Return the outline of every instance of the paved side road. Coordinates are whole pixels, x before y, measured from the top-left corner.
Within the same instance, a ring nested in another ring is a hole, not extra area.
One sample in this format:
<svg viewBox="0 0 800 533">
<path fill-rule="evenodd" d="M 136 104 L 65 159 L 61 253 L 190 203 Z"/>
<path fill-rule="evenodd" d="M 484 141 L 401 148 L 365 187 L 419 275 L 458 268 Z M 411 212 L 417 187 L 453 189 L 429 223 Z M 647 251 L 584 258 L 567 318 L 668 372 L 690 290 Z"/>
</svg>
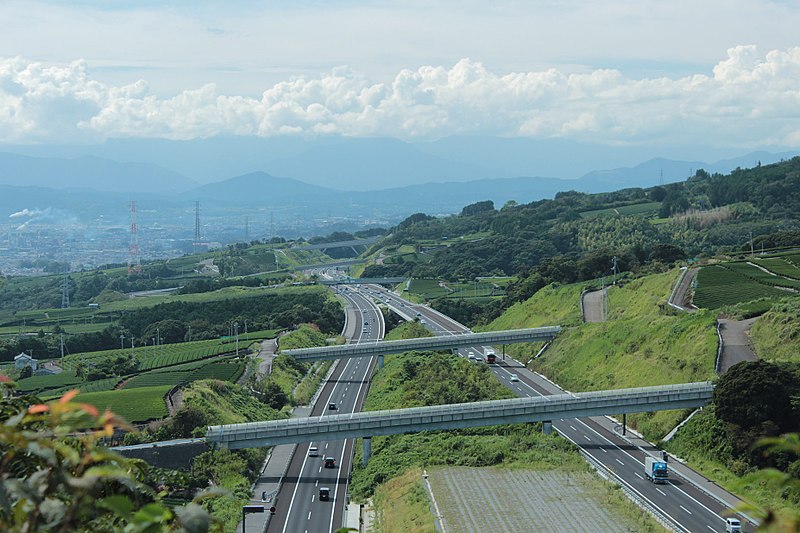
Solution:
<svg viewBox="0 0 800 533">
<path fill-rule="evenodd" d="M 732 366 L 743 361 L 756 361 L 757 358 L 753 350 L 749 335 L 749 331 L 757 318 L 746 319 L 740 321 L 725 319 L 718 319 L 720 333 L 722 340 L 722 350 L 718 370 L 720 375 L 725 373 Z"/>
<path fill-rule="evenodd" d="M 604 298 L 607 292 L 607 287 L 602 290 L 587 292 L 582 295 L 583 305 L 583 318 L 584 322 L 602 322 L 606 320 L 604 309 Z"/>
</svg>

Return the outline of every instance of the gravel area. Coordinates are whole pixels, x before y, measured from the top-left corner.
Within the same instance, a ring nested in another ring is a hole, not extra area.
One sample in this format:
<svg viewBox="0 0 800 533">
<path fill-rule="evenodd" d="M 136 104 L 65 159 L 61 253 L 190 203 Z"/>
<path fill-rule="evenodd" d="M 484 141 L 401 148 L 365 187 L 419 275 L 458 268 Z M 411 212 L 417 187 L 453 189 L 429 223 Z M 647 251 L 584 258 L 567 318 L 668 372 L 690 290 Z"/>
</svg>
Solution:
<svg viewBox="0 0 800 533">
<path fill-rule="evenodd" d="M 543 531 L 551 532 L 582 531 L 624 532 L 636 530 L 633 524 L 626 524 L 624 519 L 611 513 L 603 504 L 602 496 L 585 487 L 595 485 L 597 481 L 591 473 L 567 473 L 556 471 L 546 471 L 486 468 L 448 467 L 428 470 L 429 478 L 439 509 L 443 516 L 446 533 L 472 533 L 478 531 L 506 532 Z"/>
</svg>

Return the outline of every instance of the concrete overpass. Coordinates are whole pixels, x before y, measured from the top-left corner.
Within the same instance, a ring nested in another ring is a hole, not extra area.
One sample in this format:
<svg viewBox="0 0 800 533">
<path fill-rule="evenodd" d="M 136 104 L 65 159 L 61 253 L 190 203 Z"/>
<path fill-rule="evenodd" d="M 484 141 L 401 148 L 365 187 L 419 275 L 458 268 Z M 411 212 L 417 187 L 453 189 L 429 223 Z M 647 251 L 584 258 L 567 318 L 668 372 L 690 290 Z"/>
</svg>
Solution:
<svg viewBox="0 0 800 533">
<path fill-rule="evenodd" d="M 394 285 L 406 281 L 407 277 L 389 277 L 387 278 L 346 278 L 334 280 L 320 280 L 319 283 L 325 285 L 338 285 L 371 284 L 384 285 L 389 284 Z"/>
<path fill-rule="evenodd" d="M 532 397 L 370 412 L 215 426 L 207 427 L 206 441 L 214 447 L 233 449 L 269 446 L 281 444 L 363 437 L 365 463 L 370 457 L 371 437 L 377 436 L 425 431 L 447 430 L 515 423 L 544 422 L 546 432 L 553 420 L 701 407 L 712 401 L 713 384 L 709 382 L 695 383 L 536 397 Z"/>
<path fill-rule="evenodd" d="M 299 361 L 331 360 L 341 358 L 381 356 L 388 354 L 412 351 L 444 350 L 472 346 L 507 344 L 552 340 L 560 331 L 560 326 L 486 332 L 436 337 L 427 337 L 403 340 L 374 342 L 287 350 L 281 350 L 282 354 L 290 355 Z"/>
<path fill-rule="evenodd" d="M 293 246 L 289 249 L 296 250 L 321 250 L 346 247 L 362 246 L 368 246 L 373 244 L 383 237 L 373 237 L 362 239 L 357 239 L 346 241 L 331 242 L 296 246 Z"/>
</svg>

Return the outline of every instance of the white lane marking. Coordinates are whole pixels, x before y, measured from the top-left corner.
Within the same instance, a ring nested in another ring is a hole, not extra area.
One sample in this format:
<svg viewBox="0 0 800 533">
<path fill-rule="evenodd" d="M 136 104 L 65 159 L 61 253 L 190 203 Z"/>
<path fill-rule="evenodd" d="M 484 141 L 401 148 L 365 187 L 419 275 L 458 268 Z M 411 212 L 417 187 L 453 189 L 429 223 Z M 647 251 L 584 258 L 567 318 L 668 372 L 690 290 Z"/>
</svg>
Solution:
<svg viewBox="0 0 800 533">
<path fill-rule="evenodd" d="M 641 474 L 635 473 L 636 476 L 643 480 L 644 480 L 643 476 L 639 475 Z"/>
<path fill-rule="evenodd" d="M 619 464 L 624 466 L 624 464 L 620 459 L 616 458 L 615 459 Z"/>
<path fill-rule="evenodd" d="M 316 495 L 312 494 L 312 504 L 315 500 L 315 496 Z"/>
<path fill-rule="evenodd" d="M 655 489 L 661 494 L 664 496 L 666 496 L 666 493 L 661 490 L 660 489 L 656 487 Z"/>
<path fill-rule="evenodd" d="M 326 443 L 325 448 L 327 449 L 329 445 L 329 443 Z"/>
<path fill-rule="evenodd" d="M 710 530 L 713 531 L 718 531 L 714 528 L 711 528 L 713 527 L 707 525 L 706 527 Z"/>
<path fill-rule="evenodd" d="M 574 426 L 570 424 L 571 425 L 569 425 L 572 430 L 577 432 L 577 430 Z"/>
<path fill-rule="evenodd" d="M 316 488 L 319 484 L 319 482 L 318 478 L 315 482 L 315 486 Z"/>
<path fill-rule="evenodd" d="M 682 505 L 679 505 L 684 511 L 691 515 L 693 513 L 690 511 Z"/>
<path fill-rule="evenodd" d="M 606 449 L 603 447 L 598 448 L 603 452 L 606 453 L 608 453 Z"/>
<path fill-rule="evenodd" d="M 311 518 L 312 513 L 310 510 L 308 514 L 307 520 L 310 520 Z"/>
<path fill-rule="evenodd" d="M 583 436 L 587 441 L 591 442 L 591 440 L 588 436 L 584 435 Z"/>
<path fill-rule="evenodd" d="M 318 473 L 321 473 L 322 469 L 322 467 L 319 467 L 318 469 Z"/>
</svg>

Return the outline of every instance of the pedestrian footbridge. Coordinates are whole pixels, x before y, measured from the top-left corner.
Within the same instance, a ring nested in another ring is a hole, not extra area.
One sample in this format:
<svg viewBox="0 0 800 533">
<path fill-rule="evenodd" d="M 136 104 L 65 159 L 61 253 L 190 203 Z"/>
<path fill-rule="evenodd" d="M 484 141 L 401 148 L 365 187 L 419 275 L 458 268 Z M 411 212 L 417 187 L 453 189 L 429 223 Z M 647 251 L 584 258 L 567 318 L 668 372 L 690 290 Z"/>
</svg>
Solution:
<svg viewBox="0 0 800 533">
<path fill-rule="evenodd" d="M 436 337 L 429 337 L 391 341 L 380 341 L 363 343 L 288 350 L 281 350 L 282 354 L 290 355 L 299 361 L 331 360 L 340 358 L 369 357 L 411 351 L 444 350 L 471 346 L 498 345 L 552 340 L 560 331 L 560 326 L 474 333 Z"/>
<path fill-rule="evenodd" d="M 369 456 L 371 437 L 392 434 L 411 433 L 428 430 L 446 430 L 514 423 L 547 422 L 560 419 L 701 407 L 711 403 L 713 386 L 710 382 L 684 384 L 523 398 L 368 412 L 216 426 L 207 427 L 206 440 L 210 445 L 220 448 L 236 449 L 325 440 L 335 440 L 364 437 L 365 461 Z"/>
</svg>

